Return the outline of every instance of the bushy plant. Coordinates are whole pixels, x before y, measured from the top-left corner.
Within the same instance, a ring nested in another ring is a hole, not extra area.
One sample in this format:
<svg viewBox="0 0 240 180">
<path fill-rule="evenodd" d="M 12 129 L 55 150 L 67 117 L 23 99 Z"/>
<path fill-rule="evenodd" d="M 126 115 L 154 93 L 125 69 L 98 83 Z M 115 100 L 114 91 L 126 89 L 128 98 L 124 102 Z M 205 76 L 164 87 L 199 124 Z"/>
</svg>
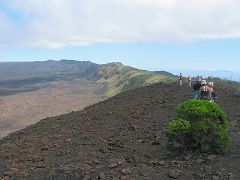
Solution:
<svg viewBox="0 0 240 180">
<path fill-rule="evenodd" d="M 168 137 L 170 141 L 176 141 L 178 143 L 185 144 L 186 142 L 187 136 L 191 129 L 191 125 L 189 121 L 179 118 L 180 119 L 172 120 L 173 121 L 169 122 L 169 124 L 168 131 L 169 129 Z"/>
<path fill-rule="evenodd" d="M 220 125 L 214 122 L 210 119 L 205 119 L 207 120 L 198 121 L 192 124 L 192 131 L 191 135 L 195 143 L 198 144 L 200 149 L 204 152 L 208 152 L 212 153 L 223 154 L 227 151 L 230 144 L 230 138 L 229 138 L 227 130 Z"/>
<path fill-rule="evenodd" d="M 191 127 L 191 125 L 189 121 L 182 119 L 179 118 L 179 119 L 174 120 L 169 123 L 169 131 L 173 134 L 177 135 L 188 132 Z"/>
<path fill-rule="evenodd" d="M 218 104 L 203 100 L 189 100 L 177 106 L 177 119 L 170 121 L 167 135 L 169 139 L 170 144 L 179 143 L 185 147 L 193 149 L 198 149 L 203 152 L 223 154 L 227 151 L 230 145 L 230 138 L 227 131 L 227 126 L 228 122 L 226 114 L 223 112 Z"/>
<path fill-rule="evenodd" d="M 214 121 L 214 122 L 223 126 L 226 128 L 227 128 L 227 123 L 228 123 L 226 114 L 223 112 L 218 104 L 214 103 L 204 100 L 188 100 L 184 102 L 177 107 L 177 111 L 178 117 L 186 119 L 192 122 L 201 120 L 200 121 L 204 119 L 210 119 Z"/>
</svg>

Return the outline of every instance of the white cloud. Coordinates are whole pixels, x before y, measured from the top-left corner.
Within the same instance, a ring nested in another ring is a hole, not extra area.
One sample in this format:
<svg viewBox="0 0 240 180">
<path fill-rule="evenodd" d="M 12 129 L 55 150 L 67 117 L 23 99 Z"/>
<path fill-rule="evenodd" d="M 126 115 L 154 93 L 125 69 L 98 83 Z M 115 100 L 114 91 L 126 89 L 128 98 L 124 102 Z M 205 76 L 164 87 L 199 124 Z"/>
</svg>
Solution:
<svg viewBox="0 0 240 180">
<path fill-rule="evenodd" d="M 11 30 L 6 32 L 4 37 L 9 39 L 0 42 L 0 46 L 9 42 L 11 46 L 23 46 L 39 48 L 61 48 L 65 46 L 83 46 L 96 43 L 127 42 L 170 42 L 183 41 L 185 42 L 202 39 L 208 39 L 231 38 L 240 37 L 240 2 L 237 0 L 100 0 L 36 0 L 38 1 L 28 0 L 21 1 L 17 0 L 5 0 L 13 11 L 20 13 L 27 21 L 22 25 L 13 25 Z M 0 12 L 0 28 L 16 23 L 10 18 L 2 24 Z M 14 38 L 18 40 L 14 42 L 11 34 L 15 29 Z"/>
</svg>

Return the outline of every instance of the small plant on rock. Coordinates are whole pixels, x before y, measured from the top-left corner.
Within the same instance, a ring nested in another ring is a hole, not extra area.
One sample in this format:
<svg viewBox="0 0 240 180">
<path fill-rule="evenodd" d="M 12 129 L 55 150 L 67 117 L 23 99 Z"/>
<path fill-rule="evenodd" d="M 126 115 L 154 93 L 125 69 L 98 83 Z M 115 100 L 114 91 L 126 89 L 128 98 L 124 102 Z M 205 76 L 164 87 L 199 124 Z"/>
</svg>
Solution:
<svg viewBox="0 0 240 180">
<path fill-rule="evenodd" d="M 223 112 L 218 104 L 203 100 L 188 100 L 181 104 L 177 108 L 177 119 L 173 120 L 169 122 L 169 126 L 167 134 L 169 141 L 169 146 L 174 146 L 174 144 L 178 144 L 181 147 L 187 149 L 197 149 L 203 152 L 209 153 L 213 153 L 222 154 L 226 153 L 229 148 L 230 144 L 230 138 L 228 134 L 227 129 L 228 122 L 226 114 Z"/>
</svg>

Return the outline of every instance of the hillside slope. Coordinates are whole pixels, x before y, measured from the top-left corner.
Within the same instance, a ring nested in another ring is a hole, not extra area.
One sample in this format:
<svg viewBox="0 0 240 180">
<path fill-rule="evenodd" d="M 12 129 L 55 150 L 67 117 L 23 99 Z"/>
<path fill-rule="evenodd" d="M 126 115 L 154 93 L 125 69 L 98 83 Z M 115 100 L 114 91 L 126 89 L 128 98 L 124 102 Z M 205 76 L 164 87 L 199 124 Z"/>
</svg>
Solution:
<svg viewBox="0 0 240 180">
<path fill-rule="evenodd" d="M 53 83 L 61 81 L 72 81 L 78 79 L 88 79 L 95 82 L 96 71 L 97 72 L 100 65 L 93 63 L 89 61 L 83 61 L 65 60 L 57 61 L 49 60 L 47 61 L 25 62 L 18 62 L 0 63 L 0 96 L 4 96 L 9 95 L 26 92 L 34 91 L 51 86 Z"/>
<path fill-rule="evenodd" d="M 220 156 L 189 153 L 185 154 L 178 154 L 171 152 L 166 149 L 166 142 L 165 131 L 167 126 L 167 122 L 175 117 L 175 109 L 178 104 L 187 99 L 191 98 L 192 92 L 187 87 L 180 88 L 175 84 L 159 84 L 145 87 L 131 91 L 125 92 L 107 100 L 86 108 L 82 111 L 45 119 L 34 125 L 20 131 L 12 134 L 0 141 L 0 177 L 8 176 L 14 179 L 106 179 L 168 179 L 172 177 L 183 179 L 240 179 L 240 146 L 239 142 L 240 136 L 239 124 L 240 120 L 240 99 L 225 89 L 218 88 L 219 102 L 222 107 L 227 113 L 229 117 L 230 125 L 229 131 L 233 140 L 232 146 L 230 152 L 224 157 Z"/>
<path fill-rule="evenodd" d="M 108 92 L 106 96 L 111 97 L 119 93 L 126 91 L 153 84 L 161 82 L 168 83 L 170 83 L 176 80 L 175 76 L 170 73 L 164 72 L 165 71 L 154 72 L 142 70 L 124 65 L 120 63 L 110 63 L 101 66 L 98 71 L 98 80 L 97 82 L 101 84 L 106 84 L 108 87 Z"/>
<path fill-rule="evenodd" d="M 34 91 L 51 86 L 52 83 L 62 81 L 86 80 L 99 83 L 99 87 L 105 85 L 109 88 L 105 95 L 109 97 L 113 96 L 121 92 L 154 83 L 172 80 L 174 77 L 171 73 L 163 72 L 151 72 L 138 69 L 132 67 L 126 66 L 120 63 L 98 64 L 93 63 L 89 61 L 61 60 L 59 61 L 50 60 L 46 61 L 26 62 L 20 62 L 0 63 L 0 96 L 10 95 L 25 92 Z"/>
</svg>

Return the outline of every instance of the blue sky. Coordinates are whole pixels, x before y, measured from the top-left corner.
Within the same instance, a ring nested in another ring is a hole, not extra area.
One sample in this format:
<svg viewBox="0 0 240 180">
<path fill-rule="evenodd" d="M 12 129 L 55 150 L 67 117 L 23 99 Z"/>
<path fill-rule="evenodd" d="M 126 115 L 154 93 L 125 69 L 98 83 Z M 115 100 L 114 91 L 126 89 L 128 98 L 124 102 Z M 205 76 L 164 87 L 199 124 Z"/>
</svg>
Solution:
<svg viewBox="0 0 240 180">
<path fill-rule="evenodd" d="M 226 39 L 224 40 L 211 40 L 180 44 L 168 43 L 128 43 L 100 44 L 83 47 L 67 47 L 59 49 L 41 49 L 19 48 L 8 48 L 0 50 L 1 55 L 0 60 L 3 61 L 33 61 L 53 59 L 56 60 L 64 59 L 85 60 L 89 60 L 98 63 L 106 63 L 114 61 L 118 61 L 128 65 L 151 70 L 162 70 L 166 69 L 171 70 L 206 70 L 211 69 L 228 70 L 239 71 L 240 63 L 239 59 L 240 55 L 240 39 Z"/>
<path fill-rule="evenodd" d="M 65 59 L 88 60 L 98 63 L 106 63 L 114 61 L 119 61 L 125 64 L 144 69 L 153 70 L 169 70 L 173 71 L 196 70 L 207 70 L 211 69 L 224 70 L 240 71 L 240 25 L 239 21 L 240 15 L 240 2 L 233 0 L 232 1 L 222 0 L 218 1 L 214 0 L 203 2 L 199 0 L 194 1 L 184 0 L 180 3 L 175 0 L 134 0 L 130 1 L 124 0 L 102 0 L 101 3 L 96 0 L 82 0 L 78 1 L 70 0 L 54 0 L 50 1 L 44 0 L 35 1 L 29 0 L 25 0 L 23 4 L 17 0 L 2 0 L 0 3 L 0 61 L 30 61 L 54 59 L 55 60 Z"/>
</svg>

